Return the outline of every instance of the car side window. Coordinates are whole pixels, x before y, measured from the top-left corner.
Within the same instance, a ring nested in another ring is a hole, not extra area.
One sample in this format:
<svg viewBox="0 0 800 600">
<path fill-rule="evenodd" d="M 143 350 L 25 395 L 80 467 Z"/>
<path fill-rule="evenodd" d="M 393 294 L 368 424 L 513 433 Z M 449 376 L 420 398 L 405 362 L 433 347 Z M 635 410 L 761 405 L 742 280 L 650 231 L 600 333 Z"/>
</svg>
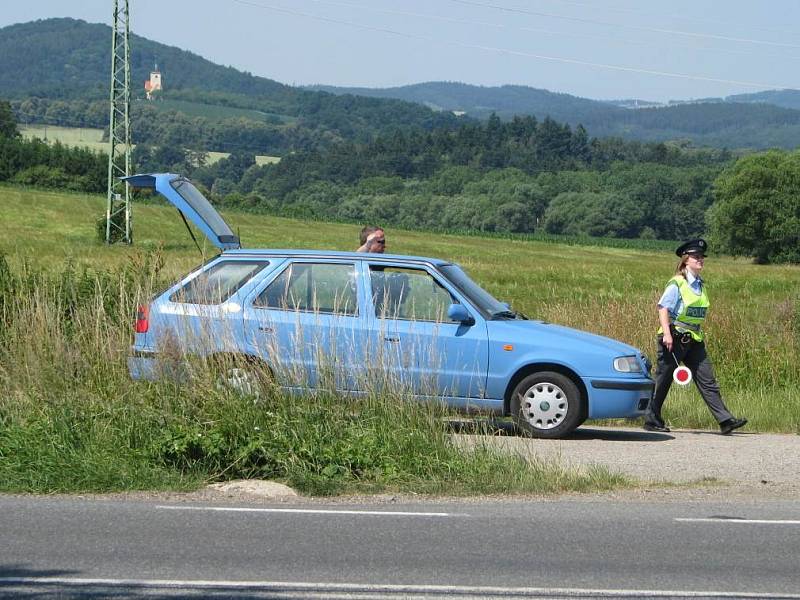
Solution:
<svg viewBox="0 0 800 600">
<path fill-rule="evenodd" d="M 436 279 L 425 270 L 371 265 L 370 274 L 373 301 L 376 315 L 381 318 L 418 320 L 439 322 L 448 321 L 447 312 L 449 305 L 458 302 Z"/>
<path fill-rule="evenodd" d="M 293 263 L 287 268 L 259 294 L 254 303 L 254 307 L 353 316 L 358 315 L 355 269 L 354 264 L 316 263 Z"/>
<path fill-rule="evenodd" d="M 225 302 L 252 278 L 257 273 L 268 265 L 269 261 L 220 261 L 196 276 L 175 292 L 169 298 L 171 302 L 190 304 L 215 305 Z"/>
</svg>

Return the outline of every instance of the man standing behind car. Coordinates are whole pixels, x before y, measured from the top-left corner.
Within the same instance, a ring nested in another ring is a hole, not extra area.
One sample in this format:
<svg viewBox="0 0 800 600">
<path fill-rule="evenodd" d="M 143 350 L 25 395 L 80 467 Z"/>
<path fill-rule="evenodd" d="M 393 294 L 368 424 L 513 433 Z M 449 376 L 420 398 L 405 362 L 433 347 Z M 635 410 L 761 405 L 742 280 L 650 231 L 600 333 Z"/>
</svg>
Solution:
<svg viewBox="0 0 800 600">
<path fill-rule="evenodd" d="M 377 253 L 384 253 L 386 244 L 385 233 L 383 229 L 377 226 L 365 226 L 360 233 L 360 246 L 356 252 Z"/>
</svg>

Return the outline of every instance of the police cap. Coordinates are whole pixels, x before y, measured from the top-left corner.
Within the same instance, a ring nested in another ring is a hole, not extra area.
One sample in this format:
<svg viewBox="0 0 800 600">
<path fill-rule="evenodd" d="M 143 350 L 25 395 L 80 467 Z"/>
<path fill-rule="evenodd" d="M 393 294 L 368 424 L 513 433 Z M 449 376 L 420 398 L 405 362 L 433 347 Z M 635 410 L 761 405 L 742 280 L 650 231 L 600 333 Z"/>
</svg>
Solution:
<svg viewBox="0 0 800 600">
<path fill-rule="evenodd" d="M 700 254 L 705 256 L 708 250 L 708 243 L 703 239 L 695 239 L 684 242 L 676 250 L 676 255 L 680 257 L 686 254 Z"/>
</svg>

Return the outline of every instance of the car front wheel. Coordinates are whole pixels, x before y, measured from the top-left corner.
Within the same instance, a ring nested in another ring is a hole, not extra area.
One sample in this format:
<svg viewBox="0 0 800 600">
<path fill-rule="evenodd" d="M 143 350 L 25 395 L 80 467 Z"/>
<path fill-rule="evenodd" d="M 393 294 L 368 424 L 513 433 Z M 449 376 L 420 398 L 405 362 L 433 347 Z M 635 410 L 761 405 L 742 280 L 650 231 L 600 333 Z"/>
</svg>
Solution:
<svg viewBox="0 0 800 600">
<path fill-rule="evenodd" d="M 512 417 L 516 426 L 526 434 L 538 438 L 558 438 L 567 435 L 579 426 L 584 418 L 584 409 L 580 393 L 574 382 L 566 376 L 556 372 L 543 371 L 526 376 L 521 380 L 514 390 L 511 400 Z"/>
</svg>

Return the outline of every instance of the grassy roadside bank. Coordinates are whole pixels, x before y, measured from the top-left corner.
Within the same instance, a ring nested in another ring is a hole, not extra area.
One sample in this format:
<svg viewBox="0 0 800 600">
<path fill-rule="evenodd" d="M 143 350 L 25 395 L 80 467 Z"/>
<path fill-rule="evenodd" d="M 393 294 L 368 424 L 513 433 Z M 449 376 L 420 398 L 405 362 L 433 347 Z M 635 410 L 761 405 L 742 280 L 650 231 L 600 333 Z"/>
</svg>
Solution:
<svg viewBox="0 0 800 600">
<path fill-rule="evenodd" d="M 125 361 L 130 341 L 130 317 L 138 300 L 158 284 L 157 265 L 145 262 L 117 270 L 98 272 L 66 268 L 58 274 L 29 269 L 17 272 L 0 260 L 0 386 L 5 391 L 0 398 L 0 491 L 37 493 L 142 490 L 189 490 L 210 482 L 242 478 L 264 478 L 284 482 L 306 494 L 322 495 L 392 491 L 455 495 L 609 490 L 631 482 L 600 467 L 578 471 L 505 454 L 480 444 L 469 452 L 455 447 L 443 422 L 447 415 L 440 407 L 405 401 L 400 397 L 376 396 L 356 401 L 323 392 L 296 397 L 271 389 L 257 398 L 217 387 L 218 374 L 213 367 L 196 370 L 192 384 L 134 382 L 129 379 Z"/>
</svg>

